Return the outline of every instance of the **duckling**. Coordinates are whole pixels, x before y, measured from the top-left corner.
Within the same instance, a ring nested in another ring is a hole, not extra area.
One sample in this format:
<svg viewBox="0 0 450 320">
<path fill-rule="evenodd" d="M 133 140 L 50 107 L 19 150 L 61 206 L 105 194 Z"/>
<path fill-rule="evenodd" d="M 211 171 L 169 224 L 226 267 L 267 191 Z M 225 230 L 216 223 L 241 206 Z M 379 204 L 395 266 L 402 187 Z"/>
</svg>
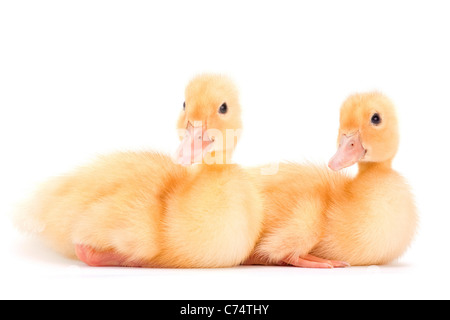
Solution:
<svg viewBox="0 0 450 320">
<path fill-rule="evenodd" d="M 392 162 L 398 150 L 399 140 L 398 120 L 393 102 L 380 92 L 369 93 L 353 95 L 346 100 L 341 108 L 340 125 L 338 140 L 339 146 L 336 153 L 329 162 L 329 166 L 334 172 L 358 163 L 358 175 L 347 184 L 343 192 L 333 197 L 330 209 L 327 213 L 327 224 L 324 231 L 325 235 L 313 250 L 313 254 L 329 259 L 342 259 L 353 265 L 380 265 L 389 263 L 398 258 L 406 251 L 413 239 L 417 229 L 418 217 L 413 195 L 407 180 L 392 168 Z"/>
<path fill-rule="evenodd" d="M 175 156 L 176 164 L 169 156 L 151 152 L 127 152 L 104 156 L 92 164 L 81 168 L 69 175 L 57 178 L 45 184 L 30 203 L 28 213 L 18 219 L 22 226 L 31 227 L 54 248 L 68 257 L 77 258 L 92 266 L 172 267 L 179 268 L 199 268 L 228 267 L 240 264 L 249 256 L 260 234 L 262 223 L 262 203 L 259 192 L 239 165 L 229 163 L 238 139 L 238 132 L 241 128 L 241 110 L 237 89 L 231 80 L 222 75 L 206 74 L 195 77 L 186 88 L 186 99 L 178 121 L 178 128 L 186 132 Z"/>
<path fill-rule="evenodd" d="M 398 122 L 394 106 L 390 100 L 381 93 L 375 92 L 351 95 L 341 107 L 338 151 L 329 162 L 329 168 L 337 172 L 358 162 L 358 174 L 353 178 L 345 174 L 328 170 L 325 166 L 303 165 L 289 163 L 280 165 L 279 173 L 272 176 L 260 176 L 260 181 L 266 201 L 264 228 L 263 234 L 255 250 L 247 263 L 264 264 L 286 264 L 301 267 L 323 268 L 344 267 L 351 265 L 375 265 L 386 264 L 398 258 L 406 251 L 414 236 L 418 219 L 413 197 L 407 182 L 400 174 L 393 170 L 391 165 L 398 148 L 399 141 Z M 257 176 L 255 169 L 252 175 Z"/>
<path fill-rule="evenodd" d="M 163 225 L 163 245 L 158 262 L 165 266 L 204 267 L 223 267 L 241 264 L 251 253 L 261 232 L 263 216 L 263 207 L 260 193 L 244 169 L 230 162 L 242 129 L 240 101 L 237 88 L 228 77 L 213 75 L 201 75 L 193 80 L 186 88 L 185 101 L 182 112 L 178 120 L 178 130 L 186 129 L 186 134 L 175 156 L 178 163 L 188 166 L 188 178 L 181 181 L 177 189 L 169 195 L 165 203 L 166 208 Z"/>
</svg>

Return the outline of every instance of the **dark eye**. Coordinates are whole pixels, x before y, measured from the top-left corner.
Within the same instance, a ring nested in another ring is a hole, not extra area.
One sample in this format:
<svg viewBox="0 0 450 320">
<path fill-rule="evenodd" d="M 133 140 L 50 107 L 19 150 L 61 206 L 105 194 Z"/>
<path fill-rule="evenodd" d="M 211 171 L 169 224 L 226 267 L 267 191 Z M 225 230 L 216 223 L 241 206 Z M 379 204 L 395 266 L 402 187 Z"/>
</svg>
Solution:
<svg viewBox="0 0 450 320">
<path fill-rule="evenodd" d="M 183 102 L 183 110 L 185 110 L 186 106 L 185 102 Z"/>
<path fill-rule="evenodd" d="M 225 103 L 224 103 L 220 106 L 219 111 L 219 113 L 224 114 L 226 114 L 228 110 L 227 104 Z"/>
<path fill-rule="evenodd" d="M 376 114 L 373 114 L 371 119 L 371 123 L 375 125 L 379 125 L 381 122 L 381 118 L 379 114 L 378 113 L 374 113 Z"/>
</svg>

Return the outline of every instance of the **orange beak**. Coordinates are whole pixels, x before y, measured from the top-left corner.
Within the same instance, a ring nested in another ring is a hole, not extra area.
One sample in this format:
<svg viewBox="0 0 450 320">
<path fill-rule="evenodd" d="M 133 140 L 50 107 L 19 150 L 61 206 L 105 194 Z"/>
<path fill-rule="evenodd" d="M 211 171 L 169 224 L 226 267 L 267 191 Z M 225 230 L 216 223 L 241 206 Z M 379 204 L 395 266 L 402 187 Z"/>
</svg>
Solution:
<svg viewBox="0 0 450 320">
<path fill-rule="evenodd" d="M 350 166 L 361 160 L 365 155 L 366 151 L 362 144 L 359 131 L 358 133 L 347 136 L 346 134 L 342 135 L 338 149 L 336 153 L 330 160 L 328 165 L 331 170 L 337 171 Z"/>
<path fill-rule="evenodd" d="M 194 122 L 194 126 L 189 121 L 186 129 L 185 135 L 179 147 L 176 152 L 175 159 L 177 163 L 182 165 L 187 166 L 191 165 L 195 163 L 201 163 L 204 157 L 207 152 L 211 151 L 213 142 L 206 133 L 206 127 L 200 122 Z"/>
</svg>

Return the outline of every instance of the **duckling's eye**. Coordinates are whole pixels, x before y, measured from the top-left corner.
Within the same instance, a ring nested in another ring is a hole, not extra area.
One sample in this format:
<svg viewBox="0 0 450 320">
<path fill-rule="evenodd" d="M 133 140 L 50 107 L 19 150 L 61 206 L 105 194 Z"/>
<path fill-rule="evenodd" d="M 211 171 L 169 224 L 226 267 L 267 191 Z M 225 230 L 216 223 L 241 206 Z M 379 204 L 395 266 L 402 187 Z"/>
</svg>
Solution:
<svg viewBox="0 0 450 320">
<path fill-rule="evenodd" d="M 228 110 L 227 104 L 225 103 L 223 103 L 219 108 L 219 113 L 224 114 L 226 114 Z"/>
<path fill-rule="evenodd" d="M 185 110 L 186 106 L 185 102 L 183 102 L 183 110 Z"/>
<path fill-rule="evenodd" d="M 374 113 L 376 114 L 373 114 L 371 119 L 371 123 L 375 125 L 379 125 L 381 122 L 381 118 L 379 114 L 378 113 Z"/>
</svg>

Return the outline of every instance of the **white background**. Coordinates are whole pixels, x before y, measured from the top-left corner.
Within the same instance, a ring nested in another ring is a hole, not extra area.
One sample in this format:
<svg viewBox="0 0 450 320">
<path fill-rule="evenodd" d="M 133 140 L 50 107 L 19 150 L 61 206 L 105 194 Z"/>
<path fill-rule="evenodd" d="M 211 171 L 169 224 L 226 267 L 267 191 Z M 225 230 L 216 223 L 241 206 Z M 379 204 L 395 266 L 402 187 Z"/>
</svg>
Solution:
<svg viewBox="0 0 450 320">
<path fill-rule="evenodd" d="M 370 298 L 381 299 L 420 298 L 449 298 L 449 171 L 448 167 L 450 112 L 450 8 L 446 1 L 100 1 L 1 1 L 0 7 L 0 298 L 45 298 L 230 299 Z M 12 227 L 9 219 L 17 201 L 24 199 L 37 183 L 86 162 L 95 155 L 120 150 L 157 150 L 171 153 L 177 146 L 175 123 L 183 102 L 184 85 L 199 72 L 222 72 L 235 79 L 240 89 L 244 115 L 244 134 L 234 160 L 247 166 L 281 160 L 311 160 L 324 163 L 334 154 L 340 104 L 352 92 L 377 89 L 387 94 L 396 103 L 401 123 L 401 146 L 394 165 L 410 181 L 416 197 L 421 219 L 418 235 L 407 254 L 391 266 L 324 270 L 311 270 L 282 267 L 240 267 L 231 269 L 197 270 L 90 268 L 59 256 L 34 240 L 17 233 Z"/>
</svg>

